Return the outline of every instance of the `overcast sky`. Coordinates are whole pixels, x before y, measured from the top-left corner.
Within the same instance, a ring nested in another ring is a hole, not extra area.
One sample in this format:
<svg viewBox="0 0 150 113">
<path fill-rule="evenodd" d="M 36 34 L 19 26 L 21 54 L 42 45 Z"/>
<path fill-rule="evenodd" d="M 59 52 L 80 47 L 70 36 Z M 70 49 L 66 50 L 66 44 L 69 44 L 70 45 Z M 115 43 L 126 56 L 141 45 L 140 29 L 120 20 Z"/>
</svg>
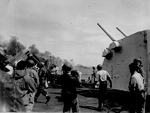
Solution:
<svg viewBox="0 0 150 113">
<path fill-rule="evenodd" d="M 136 32 L 144 30 L 150 28 L 150 0 L 0 0 L 0 37 L 3 37 L 3 39 L 8 40 L 12 36 L 17 36 L 22 43 L 28 47 L 34 43 L 41 52 L 50 51 L 54 55 L 62 58 L 67 60 L 74 59 L 75 64 L 81 64 L 91 66 L 99 64 L 97 63 L 102 63 L 103 60 L 102 53 L 105 48 L 108 47 L 111 41 L 101 29 L 97 25 L 98 22 L 117 40 L 124 38 L 116 29 L 118 26 L 126 35 L 130 35 Z"/>
</svg>

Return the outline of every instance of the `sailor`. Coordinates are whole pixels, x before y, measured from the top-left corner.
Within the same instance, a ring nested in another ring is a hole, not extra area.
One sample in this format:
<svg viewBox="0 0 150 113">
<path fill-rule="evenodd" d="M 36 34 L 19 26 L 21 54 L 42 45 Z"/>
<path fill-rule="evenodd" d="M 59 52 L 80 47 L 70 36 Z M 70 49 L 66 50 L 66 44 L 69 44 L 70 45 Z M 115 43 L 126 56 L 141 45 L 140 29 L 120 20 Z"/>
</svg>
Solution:
<svg viewBox="0 0 150 113">
<path fill-rule="evenodd" d="M 57 70 L 56 69 L 56 65 L 54 64 L 51 65 L 50 74 L 51 72 L 50 77 L 50 81 L 51 85 L 55 85 L 56 79 Z"/>
<path fill-rule="evenodd" d="M 139 63 L 138 64 L 139 60 L 138 62 L 134 62 L 137 60 L 133 60 L 135 61 L 129 65 L 129 69 L 131 74 L 131 76 L 129 84 L 129 90 L 131 94 L 131 107 L 130 112 L 135 113 L 144 113 L 145 111 L 145 107 L 146 97 L 145 93 L 146 95 L 145 82 L 143 74 L 142 76 L 140 65 L 138 65 Z M 140 63 L 141 64 L 142 64 L 141 60 Z"/>
<path fill-rule="evenodd" d="M 37 90 L 37 86 L 39 85 L 39 81 L 37 73 L 34 69 L 31 68 L 35 65 L 33 60 L 29 60 L 27 61 L 19 61 L 17 65 L 17 69 L 16 67 L 14 78 L 16 79 L 16 82 L 17 80 L 16 85 L 19 87 L 17 88 L 18 90 L 22 95 L 21 95 L 24 107 L 25 107 L 25 111 L 28 112 L 32 112 L 32 111 L 34 104 L 34 97 Z"/>
<path fill-rule="evenodd" d="M 101 111 L 106 97 L 104 96 L 106 96 L 107 86 L 107 82 L 108 80 L 110 84 L 110 88 L 112 88 L 112 82 L 111 77 L 107 71 L 102 69 L 102 65 L 100 64 L 98 65 L 97 66 L 97 70 L 98 70 L 96 74 L 97 81 L 99 82 L 99 90 L 98 105 L 98 110 Z"/>
<path fill-rule="evenodd" d="M 44 63 L 40 63 L 42 64 L 39 71 L 38 76 L 39 74 L 39 82 L 40 82 L 39 86 L 37 90 L 37 92 L 35 96 L 35 102 L 37 102 L 37 99 L 40 95 L 41 94 L 46 97 L 46 103 L 45 101 L 46 105 L 49 101 L 51 97 L 49 96 L 47 90 L 46 92 L 46 87 L 45 83 L 47 82 L 47 73 Z"/>
<path fill-rule="evenodd" d="M 70 112 L 72 108 L 72 112 L 79 112 L 79 105 L 77 96 L 77 92 L 76 88 L 79 84 L 79 82 L 78 75 L 77 77 L 75 73 L 76 72 L 71 73 L 72 69 L 73 68 L 71 63 L 67 62 L 66 61 L 62 67 L 63 74 L 62 77 L 62 96 L 64 104 L 63 111 L 64 112 Z M 71 75 L 74 73 L 75 75 Z"/>
<path fill-rule="evenodd" d="M 95 88 L 96 83 L 97 83 L 96 79 L 96 75 L 97 71 L 95 67 L 93 65 L 92 70 L 93 68 L 93 74 L 92 72 L 91 78 L 92 88 Z"/>
</svg>

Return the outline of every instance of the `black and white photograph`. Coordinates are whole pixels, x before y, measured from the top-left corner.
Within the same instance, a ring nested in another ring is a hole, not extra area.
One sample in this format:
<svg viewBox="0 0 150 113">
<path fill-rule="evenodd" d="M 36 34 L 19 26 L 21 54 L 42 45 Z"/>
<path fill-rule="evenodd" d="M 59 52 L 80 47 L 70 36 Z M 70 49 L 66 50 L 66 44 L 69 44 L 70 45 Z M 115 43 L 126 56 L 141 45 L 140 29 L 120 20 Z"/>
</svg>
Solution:
<svg viewBox="0 0 150 113">
<path fill-rule="evenodd" d="M 84 112 L 97 113 L 150 113 L 150 57 L 150 0 L 0 0 L 0 112 L 39 112 L 80 113 Z"/>
</svg>

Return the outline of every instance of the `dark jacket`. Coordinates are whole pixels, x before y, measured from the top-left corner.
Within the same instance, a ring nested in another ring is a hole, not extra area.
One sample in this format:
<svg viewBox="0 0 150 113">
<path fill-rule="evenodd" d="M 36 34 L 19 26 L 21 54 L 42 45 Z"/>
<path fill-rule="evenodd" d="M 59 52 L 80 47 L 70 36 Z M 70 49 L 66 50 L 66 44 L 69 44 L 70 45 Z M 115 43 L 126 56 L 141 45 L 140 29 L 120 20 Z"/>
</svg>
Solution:
<svg viewBox="0 0 150 113">
<path fill-rule="evenodd" d="M 77 96 L 77 92 L 76 87 L 79 86 L 79 80 L 76 76 L 72 76 L 69 72 L 68 74 L 63 74 L 62 77 L 62 96 L 69 98 L 70 96 L 71 99 L 75 99 Z"/>
</svg>

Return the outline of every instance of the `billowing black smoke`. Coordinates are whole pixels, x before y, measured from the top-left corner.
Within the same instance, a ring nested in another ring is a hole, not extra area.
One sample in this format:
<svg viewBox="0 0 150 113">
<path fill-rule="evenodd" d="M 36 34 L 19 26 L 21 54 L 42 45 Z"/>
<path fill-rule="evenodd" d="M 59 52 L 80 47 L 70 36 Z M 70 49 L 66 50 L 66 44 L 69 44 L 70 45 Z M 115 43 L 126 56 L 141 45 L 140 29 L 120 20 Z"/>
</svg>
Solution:
<svg viewBox="0 0 150 113">
<path fill-rule="evenodd" d="M 7 55 L 11 55 L 14 56 L 21 51 L 25 49 L 25 46 L 18 41 L 17 37 L 12 37 L 8 43 L 7 44 L 7 51 L 6 49 Z"/>
</svg>

